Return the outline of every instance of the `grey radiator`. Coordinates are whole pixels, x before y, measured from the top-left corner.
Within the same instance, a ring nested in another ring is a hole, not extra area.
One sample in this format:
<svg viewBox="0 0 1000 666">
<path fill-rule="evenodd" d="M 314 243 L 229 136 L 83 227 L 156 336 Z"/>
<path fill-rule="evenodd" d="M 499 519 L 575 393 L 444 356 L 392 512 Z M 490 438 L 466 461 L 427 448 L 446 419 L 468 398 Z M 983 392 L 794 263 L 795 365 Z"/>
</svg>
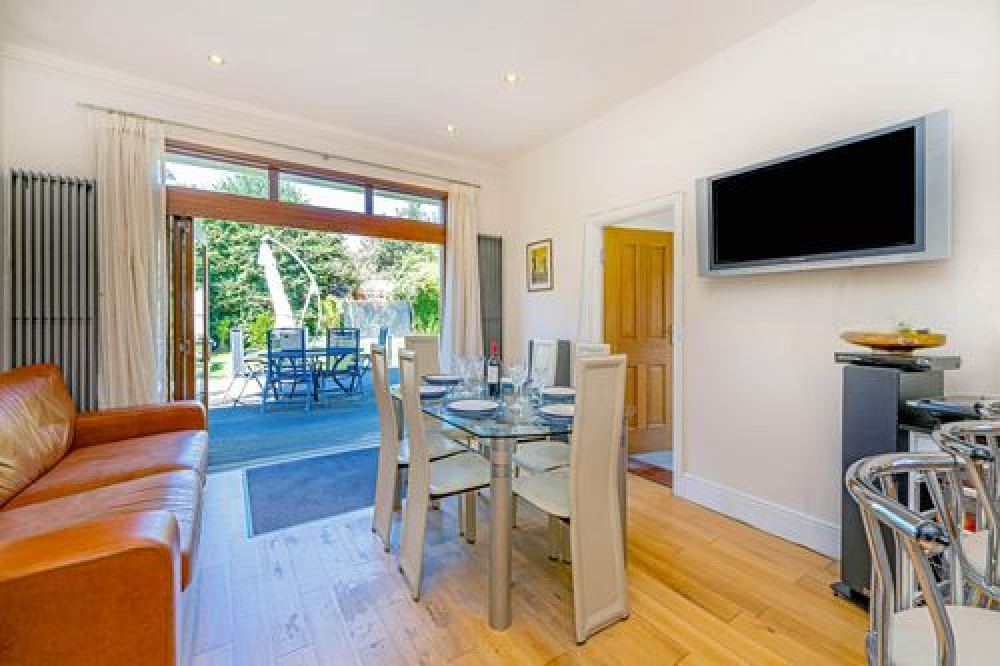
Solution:
<svg viewBox="0 0 1000 666">
<path fill-rule="evenodd" d="M 4 295 L 5 331 L 4 364 L 13 367 L 37 363 L 59 364 L 79 410 L 89 410 L 97 407 L 97 257 L 96 195 L 94 181 L 13 170 L 8 190 L 9 226 L 4 237 L 8 289 Z"/>
<path fill-rule="evenodd" d="M 478 256 L 480 276 L 480 299 L 483 345 L 484 353 L 489 353 L 491 339 L 498 343 L 498 352 L 503 355 L 503 266 L 502 239 L 496 236 L 478 235 Z"/>
</svg>

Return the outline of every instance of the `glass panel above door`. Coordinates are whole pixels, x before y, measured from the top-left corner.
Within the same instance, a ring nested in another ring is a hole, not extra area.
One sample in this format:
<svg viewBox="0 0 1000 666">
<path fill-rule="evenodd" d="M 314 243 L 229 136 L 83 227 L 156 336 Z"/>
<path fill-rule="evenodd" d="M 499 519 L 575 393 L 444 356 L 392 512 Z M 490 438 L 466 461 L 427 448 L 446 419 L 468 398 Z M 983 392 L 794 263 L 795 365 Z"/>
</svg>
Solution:
<svg viewBox="0 0 1000 666">
<path fill-rule="evenodd" d="M 282 172 L 279 177 L 279 197 L 281 201 L 361 213 L 365 212 L 365 197 L 364 186 Z"/>
<path fill-rule="evenodd" d="M 165 166 L 165 181 L 167 185 L 223 192 L 259 198 L 269 197 L 268 182 L 268 172 L 265 168 L 206 158 L 175 153 L 168 153 Z"/>
<path fill-rule="evenodd" d="M 430 197 L 402 193 L 386 190 L 375 189 L 373 193 L 373 213 L 378 215 L 415 220 L 439 224 L 443 222 L 444 218 L 443 204 L 442 200 Z"/>
</svg>

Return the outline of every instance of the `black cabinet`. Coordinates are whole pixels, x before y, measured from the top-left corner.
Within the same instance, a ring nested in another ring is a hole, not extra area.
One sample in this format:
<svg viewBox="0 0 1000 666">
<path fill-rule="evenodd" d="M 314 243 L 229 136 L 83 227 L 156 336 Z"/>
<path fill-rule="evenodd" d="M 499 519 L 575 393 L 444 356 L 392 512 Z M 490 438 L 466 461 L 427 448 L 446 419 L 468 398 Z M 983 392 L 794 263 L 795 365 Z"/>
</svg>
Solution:
<svg viewBox="0 0 1000 666">
<path fill-rule="evenodd" d="M 909 399 L 940 397 L 944 394 L 943 368 L 958 367 L 958 359 L 945 359 L 947 363 L 936 363 L 924 365 L 900 362 L 901 368 L 885 363 L 885 357 L 878 357 L 879 364 L 848 363 L 843 369 L 842 467 L 841 472 L 842 505 L 841 510 L 841 581 L 833 585 L 834 591 L 841 596 L 861 600 L 868 596 L 871 576 L 871 561 L 859 509 L 843 483 L 844 475 L 849 467 L 860 458 L 883 453 L 909 450 L 909 429 L 921 429 L 923 423 L 905 404 Z"/>
</svg>

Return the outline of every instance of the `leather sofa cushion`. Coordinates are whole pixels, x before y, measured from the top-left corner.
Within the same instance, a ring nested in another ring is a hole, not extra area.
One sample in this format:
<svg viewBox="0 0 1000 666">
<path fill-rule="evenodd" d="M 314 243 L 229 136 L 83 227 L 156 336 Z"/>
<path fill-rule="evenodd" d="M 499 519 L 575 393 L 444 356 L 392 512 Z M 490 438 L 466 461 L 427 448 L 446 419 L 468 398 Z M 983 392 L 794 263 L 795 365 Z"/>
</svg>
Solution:
<svg viewBox="0 0 1000 666">
<path fill-rule="evenodd" d="M 182 560 L 182 585 L 185 589 L 191 580 L 193 561 L 199 538 L 200 525 L 202 477 L 196 471 L 184 470 L 157 474 L 22 507 L 0 511 L 0 542 L 11 541 L 84 522 L 112 514 L 158 510 L 167 510 L 173 513 L 178 522 Z"/>
<path fill-rule="evenodd" d="M 57 366 L 36 364 L 0 374 L 0 506 L 19 493 L 57 463 L 67 452 L 71 444 L 76 413 L 74 405 Z"/>
<path fill-rule="evenodd" d="M 175 470 L 193 470 L 204 479 L 207 460 L 207 434 L 202 431 L 179 431 L 148 436 L 74 449 L 48 472 L 7 503 L 6 508 L 19 507 L 138 478 Z"/>
</svg>

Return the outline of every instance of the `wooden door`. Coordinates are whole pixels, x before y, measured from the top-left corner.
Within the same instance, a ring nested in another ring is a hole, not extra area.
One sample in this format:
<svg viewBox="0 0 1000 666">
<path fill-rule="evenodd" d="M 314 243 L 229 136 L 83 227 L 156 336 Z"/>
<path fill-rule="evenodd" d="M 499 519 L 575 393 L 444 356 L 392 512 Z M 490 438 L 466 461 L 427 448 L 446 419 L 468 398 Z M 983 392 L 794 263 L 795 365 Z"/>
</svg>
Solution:
<svg viewBox="0 0 1000 666">
<path fill-rule="evenodd" d="M 604 232 L 604 335 L 614 354 L 623 353 L 627 355 L 625 409 L 632 407 L 629 423 L 629 448 L 631 452 L 662 451 L 672 448 L 672 321 L 673 233 L 615 228 L 606 228 Z"/>
<path fill-rule="evenodd" d="M 208 392 L 207 387 L 209 352 L 208 346 L 209 340 L 204 329 L 207 316 L 207 258 L 204 251 L 198 254 L 194 236 L 194 221 L 189 217 L 171 215 L 168 219 L 168 251 L 170 291 L 170 299 L 168 337 L 168 395 L 173 400 L 200 399 L 207 405 Z"/>
</svg>

